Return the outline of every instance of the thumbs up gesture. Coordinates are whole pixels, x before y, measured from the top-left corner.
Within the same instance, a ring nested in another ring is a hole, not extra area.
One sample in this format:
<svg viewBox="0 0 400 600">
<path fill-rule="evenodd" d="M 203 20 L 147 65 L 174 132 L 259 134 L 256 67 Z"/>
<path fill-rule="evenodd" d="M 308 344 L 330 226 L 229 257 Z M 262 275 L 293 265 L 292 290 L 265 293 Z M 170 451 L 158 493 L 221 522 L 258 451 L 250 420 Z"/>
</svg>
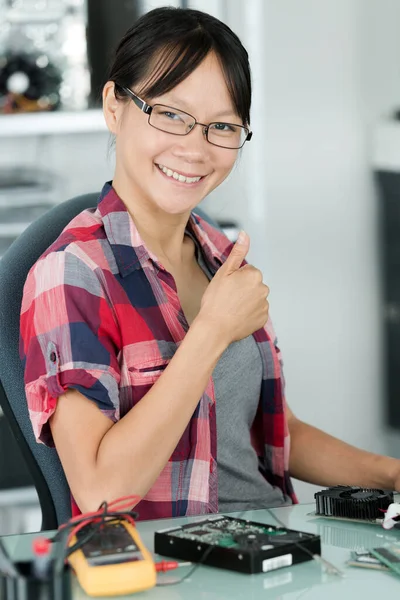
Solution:
<svg viewBox="0 0 400 600">
<path fill-rule="evenodd" d="M 248 235 L 242 231 L 229 256 L 211 281 L 202 299 L 199 316 L 214 324 L 216 329 L 224 339 L 227 346 L 232 342 L 245 338 L 266 324 L 268 317 L 269 305 L 267 299 L 269 288 L 262 282 L 262 272 L 250 265 L 241 266 L 248 252 L 250 243 Z"/>
</svg>

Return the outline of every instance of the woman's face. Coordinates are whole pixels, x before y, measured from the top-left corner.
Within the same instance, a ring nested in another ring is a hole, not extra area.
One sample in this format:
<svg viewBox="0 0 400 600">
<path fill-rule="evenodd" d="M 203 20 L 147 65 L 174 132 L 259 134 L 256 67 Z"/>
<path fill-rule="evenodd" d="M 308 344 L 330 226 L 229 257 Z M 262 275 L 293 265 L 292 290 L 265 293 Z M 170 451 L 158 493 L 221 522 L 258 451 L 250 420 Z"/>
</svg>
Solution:
<svg viewBox="0 0 400 600">
<path fill-rule="evenodd" d="M 147 209 L 172 214 L 186 213 L 192 209 L 227 177 L 234 165 L 238 151 L 214 146 L 205 139 L 202 126 L 196 126 L 187 136 L 179 136 L 160 131 L 149 125 L 148 118 L 132 101 L 128 103 L 115 101 L 111 83 L 109 89 L 104 91 L 104 109 L 109 128 L 116 136 L 116 166 L 114 185 L 122 198 L 135 204 L 139 201 L 147 203 Z M 149 105 L 162 104 L 182 110 L 194 116 L 197 121 L 206 124 L 215 121 L 221 121 L 242 124 L 230 97 L 220 65 L 215 55 L 209 54 L 197 69 L 171 91 L 150 101 Z M 202 177 L 198 182 L 183 182 L 175 179 L 171 172 L 191 178 Z"/>
</svg>

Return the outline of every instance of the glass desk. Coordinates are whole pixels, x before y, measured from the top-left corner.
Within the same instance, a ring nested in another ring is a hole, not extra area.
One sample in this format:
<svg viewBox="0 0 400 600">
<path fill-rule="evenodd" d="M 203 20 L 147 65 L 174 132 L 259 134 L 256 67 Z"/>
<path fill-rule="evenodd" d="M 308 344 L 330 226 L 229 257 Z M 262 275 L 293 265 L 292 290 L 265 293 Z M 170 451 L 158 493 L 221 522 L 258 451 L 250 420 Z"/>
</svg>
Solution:
<svg viewBox="0 0 400 600">
<path fill-rule="evenodd" d="M 345 566 L 352 550 L 358 550 L 381 546 L 387 543 L 400 541 L 400 529 L 386 531 L 378 525 L 353 523 L 312 516 L 315 507 L 312 503 L 274 509 L 249 511 L 231 515 L 267 524 L 278 525 L 273 517 L 274 513 L 287 527 L 320 535 L 322 542 L 322 556 L 344 572 L 343 578 L 325 572 L 320 563 L 312 561 L 264 574 L 246 575 L 206 566 L 199 566 L 189 579 L 177 585 L 156 588 L 130 596 L 121 596 L 117 598 L 135 598 L 139 600 L 240 600 L 272 599 L 291 600 L 297 599 L 306 600 L 353 600 L 355 596 L 367 600 L 378 597 L 383 591 L 386 597 L 400 597 L 400 577 L 392 573 Z M 137 526 L 143 541 L 149 550 L 153 550 L 154 531 L 175 525 L 200 520 L 205 517 L 194 517 L 166 520 L 139 522 Z M 29 559 L 32 540 L 37 533 L 2 537 L 2 541 L 13 560 Z M 160 575 L 160 580 L 182 578 L 188 570 L 183 568 Z M 81 600 L 88 598 L 74 579 L 74 599 Z"/>
</svg>

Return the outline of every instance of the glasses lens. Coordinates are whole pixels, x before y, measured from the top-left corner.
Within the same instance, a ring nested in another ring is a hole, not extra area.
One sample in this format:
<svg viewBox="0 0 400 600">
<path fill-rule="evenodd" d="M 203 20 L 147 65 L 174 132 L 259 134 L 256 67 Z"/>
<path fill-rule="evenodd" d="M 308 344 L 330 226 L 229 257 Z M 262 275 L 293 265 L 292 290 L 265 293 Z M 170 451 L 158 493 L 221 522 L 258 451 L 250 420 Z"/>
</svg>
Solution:
<svg viewBox="0 0 400 600">
<path fill-rule="evenodd" d="M 248 132 L 247 129 L 242 126 L 222 122 L 220 123 L 211 123 L 208 130 L 208 138 L 209 142 L 219 146 L 235 149 L 240 148 L 244 143 L 247 137 Z"/>
<path fill-rule="evenodd" d="M 189 114 L 167 106 L 157 104 L 153 106 L 149 121 L 151 125 L 163 131 L 178 135 L 186 135 L 194 127 L 195 119 Z"/>
</svg>

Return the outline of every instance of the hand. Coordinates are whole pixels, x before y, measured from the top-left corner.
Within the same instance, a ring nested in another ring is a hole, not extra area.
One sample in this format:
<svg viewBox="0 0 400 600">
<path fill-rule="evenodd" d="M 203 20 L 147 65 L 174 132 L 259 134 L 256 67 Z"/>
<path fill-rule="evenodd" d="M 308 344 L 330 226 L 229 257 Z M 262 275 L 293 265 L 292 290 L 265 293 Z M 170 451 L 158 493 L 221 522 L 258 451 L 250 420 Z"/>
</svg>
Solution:
<svg viewBox="0 0 400 600">
<path fill-rule="evenodd" d="M 250 265 L 241 266 L 248 252 L 250 243 L 249 236 L 242 231 L 225 262 L 220 268 L 210 283 L 202 299 L 199 317 L 207 319 L 207 323 L 213 323 L 218 334 L 223 336 L 227 344 L 245 338 L 265 325 L 268 319 L 269 305 L 267 299 L 269 288 L 262 282 L 262 272 Z"/>
<path fill-rule="evenodd" d="M 391 457 L 382 455 L 373 455 L 374 461 L 372 461 L 372 464 L 378 465 L 379 473 L 382 480 L 381 484 L 378 486 L 374 486 L 381 489 L 390 490 L 400 492 L 400 460 L 396 458 Z M 378 462 L 375 460 L 378 459 Z"/>
<path fill-rule="evenodd" d="M 396 471 L 395 472 L 393 490 L 399 492 L 400 492 L 400 460 L 397 460 L 398 466 Z"/>
</svg>

